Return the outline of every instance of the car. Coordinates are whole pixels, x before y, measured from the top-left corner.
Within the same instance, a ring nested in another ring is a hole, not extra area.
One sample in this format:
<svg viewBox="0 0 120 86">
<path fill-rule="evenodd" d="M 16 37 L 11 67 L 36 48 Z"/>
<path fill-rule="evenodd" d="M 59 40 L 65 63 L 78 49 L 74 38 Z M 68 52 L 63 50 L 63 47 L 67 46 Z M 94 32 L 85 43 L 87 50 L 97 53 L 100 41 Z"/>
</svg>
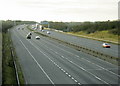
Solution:
<svg viewBox="0 0 120 86">
<path fill-rule="evenodd" d="M 27 35 L 26 37 L 27 39 L 31 39 L 31 35 Z"/>
<path fill-rule="evenodd" d="M 111 47 L 110 44 L 106 43 L 104 43 L 102 44 L 103 48 L 110 48 Z"/>
<path fill-rule="evenodd" d="M 34 37 L 37 39 L 40 39 L 40 37 L 38 36 Z"/>
<path fill-rule="evenodd" d="M 50 34 L 49 30 L 48 32 L 47 30 L 47 34 Z"/>
</svg>

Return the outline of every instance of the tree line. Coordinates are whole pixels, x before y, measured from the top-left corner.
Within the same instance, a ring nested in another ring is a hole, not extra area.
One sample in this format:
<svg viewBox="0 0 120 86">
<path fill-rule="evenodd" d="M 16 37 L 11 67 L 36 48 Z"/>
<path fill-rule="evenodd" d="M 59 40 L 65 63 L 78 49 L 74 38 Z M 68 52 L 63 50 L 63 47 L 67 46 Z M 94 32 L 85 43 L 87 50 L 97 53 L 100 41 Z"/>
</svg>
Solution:
<svg viewBox="0 0 120 86">
<path fill-rule="evenodd" d="M 15 20 L 17 21 L 9 20 L 5 20 L 7 21 L 2 20 L 1 23 L 2 27 L 1 25 L 2 29 L 2 32 L 8 32 L 6 31 L 14 26 L 24 24 L 32 24 L 37 22 L 31 21 L 27 21 Z"/>
<path fill-rule="evenodd" d="M 120 27 L 120 21 L 115 20 L 117 21 L 108 21 L 110 20 L 106 21 L 94 22 L 57 22 L 47 21 L 49 22 L 49 28 L 60 30 L 67 32 L 75 32 L 84 31 L 88 34 L 93 33 L 97 31 L 99 31 L 108 30 L 109 32 L 109 33 L 117 35 L 120 35 L 120 32 L 118 28 Z M 43 25 L 44 27 L 48 27 L 47 25 Z"/>
</svg>

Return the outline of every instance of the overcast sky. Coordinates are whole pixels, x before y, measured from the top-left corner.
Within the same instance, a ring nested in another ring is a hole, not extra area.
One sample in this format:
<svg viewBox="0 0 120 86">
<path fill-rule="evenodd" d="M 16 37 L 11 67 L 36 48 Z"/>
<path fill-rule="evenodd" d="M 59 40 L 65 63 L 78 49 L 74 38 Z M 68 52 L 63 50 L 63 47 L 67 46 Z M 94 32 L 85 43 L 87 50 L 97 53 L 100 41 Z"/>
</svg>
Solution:
<svg viewBox="0 0 120 86">
<path fill-rule="evenodd" d="M 41 21 L 45 20 L 52 21 L 70 21 L 68 22 L 75 21 L 81 22 L 86 21 L 102 21 L 113 20 L 117 20 L 118 18 L 118 1 L 120 0 L 0 0 L 0 20 L 5 20 L 9 19 L 14 20 L 26 20 Z"/>
</svg>

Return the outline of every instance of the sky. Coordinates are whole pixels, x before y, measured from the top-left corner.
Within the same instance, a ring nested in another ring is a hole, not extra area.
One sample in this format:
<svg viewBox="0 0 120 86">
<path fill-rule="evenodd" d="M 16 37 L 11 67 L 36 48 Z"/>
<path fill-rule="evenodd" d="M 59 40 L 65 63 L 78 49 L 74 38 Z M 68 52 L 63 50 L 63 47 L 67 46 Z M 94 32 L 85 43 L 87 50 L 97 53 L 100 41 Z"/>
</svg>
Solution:
<svg viewBox="0 0 120 86">
<path fill-rule="evenodd" d="M 25 20 L 36 21 L 38 22 L 46 20 L 47 21 L 55 21 L 72 22 L 76 22 L 93 21 L 102 21 L 113 20 L 117 20 L 118 18 L 118 3 L 120 0 L 0 0 L 0 20 Z"/>
</svg>

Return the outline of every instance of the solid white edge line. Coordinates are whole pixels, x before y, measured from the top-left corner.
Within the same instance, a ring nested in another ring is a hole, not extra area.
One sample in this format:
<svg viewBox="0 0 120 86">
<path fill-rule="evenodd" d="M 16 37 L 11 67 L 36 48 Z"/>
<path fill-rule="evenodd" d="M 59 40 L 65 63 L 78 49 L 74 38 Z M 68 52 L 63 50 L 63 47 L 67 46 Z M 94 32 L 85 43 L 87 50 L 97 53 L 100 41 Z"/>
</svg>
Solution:
<svg viewBox="0 0 120 86">
<path fill-rule="evenodd" d="M 117 74 L 109 70 L 108 70 L 101 66 L 97 64 L 90 61 L 93 65 L 94 64 L 99 67 L 115 75 L 119 77 L 120 77 L 120 75 Z M 54 46 L 64 51 L 73 55 L 75 54 L 72 53 L 68 51 L 65 51 L 65 50 L 55 45 Z M 83 59 L 89 62 L 87 59 L 81 58 Z M 96 58 L 99 60 L 103 61 L 103 60 Z M 104 61 L 105 62 L 111 64 L 111 63 Z M 48 43 L 51 45 L 54 45 L 50 43 Z M 74 56 L 78 57 L 78 55 L 76 55 Z M 64 58 L 63 55 L 62 57 Z M 45 42 L 45 41 L 44 40 L 44 42 Z"/>
<path fill-rule="evenodd" d="M 36 62 L 39 67 L 47 77 L 53 85 L 54 83 L 53 82 L 48 75 L 41 66 L 34 57 L 28 49 L 21 40 L 20 41 L 25 48 L 31 56 L 35 62 Z"/>
<path fill-rule="evenodd" d="M 37 47 L 33 45 L 34 44 L 30 42 L 32 41 L 29 41 L 31 44 L 32 45 L 40 52 L 47 57 L 50 61 L 54 63 L 54 61 L 49 58 L 48 55 L 47 55 L 43 52 Z M 63 70 L 63 73 L 64 71 L 67 76 L 69 74 L 67 72 Z M 57 67 L 61 70 L 63 69 L 58 65 Z M 80 85 L 80 82 L 79 83 Z"/>
<path fill-rule="evenodd" d="M 28 52 L 33 59 L 37 64 L 39 67 L 43 72 L 53 85 L 55 86 L 53 81 L 52 81 L 48 75 L 41 66 L 34 57 L 28 49 L 24 44 L 19 38 L 16 34 L 16 38 L 17 37 L 24 47 Z"/>
<path fill-rule="evenodd" d="M 99 79 L 99 77 L 91 73 L 91 72 L 88 71 L 82 67 L 79 66 L 67 58 L 66 58 L 63 56 L 60 55 L 62 58 L 64 58 L 67 60 L 71 63 L 75 65 L 81 69 L 92 75 L 92 76 L 94 76 L 95 78 L 107 84 L 110 84 L 103 80 L 105 80 Z M 39 49 L 31 43 L 35 47 L 39 50 Z M 56 51 L 52 50 L 53 52 L 56 52 Z M 60 69 L 62 68 L 59 66 Z M 59 53 L 57 53 L 59 55 Z M 97 77 L 97 78 L 96 78 Z"/>
</svg>

